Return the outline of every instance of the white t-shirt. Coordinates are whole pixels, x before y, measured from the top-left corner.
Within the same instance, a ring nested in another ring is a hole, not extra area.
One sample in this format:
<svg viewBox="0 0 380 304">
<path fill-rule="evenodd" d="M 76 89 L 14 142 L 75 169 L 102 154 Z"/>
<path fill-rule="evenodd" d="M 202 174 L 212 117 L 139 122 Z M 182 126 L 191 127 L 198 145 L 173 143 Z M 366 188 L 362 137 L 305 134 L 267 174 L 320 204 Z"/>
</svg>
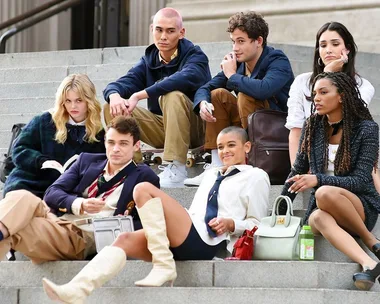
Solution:
<svg viewBox="0 0 380 304">
<path fill-rule="evenodd" d="M 285 127 L 289 129 L 296 128 L 302 128 L 305 121 L 310 115 L 311 105 L 311 101 L 309 101 L 305 98 L 311 96 L 310 88 L 309 83 L 312 72 L 298 75 L 291 86 L 289 93 L 289 98 L 287 102 L 288 110 L 287 123 L 286 121 Z M 356 81 L 359 87 L 359 90 L 362 98 L 368 105 L 374 96 L 375 90 L 371 83 L 367 80 L 363 78 L 356 76 Z"/>
</svg>

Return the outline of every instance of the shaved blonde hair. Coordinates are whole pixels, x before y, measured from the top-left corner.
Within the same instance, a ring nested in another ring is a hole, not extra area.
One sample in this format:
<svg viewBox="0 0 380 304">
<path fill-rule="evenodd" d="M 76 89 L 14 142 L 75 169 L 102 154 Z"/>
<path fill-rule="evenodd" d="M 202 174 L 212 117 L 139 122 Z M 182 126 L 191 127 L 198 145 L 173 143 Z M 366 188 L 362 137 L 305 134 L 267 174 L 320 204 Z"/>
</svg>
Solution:
<svg viewBox="0 0 380 304">
<path fill-rule="evenodd" d="M 160 17 L 169 18 L 174 18 L 176 19 L 176 23 L 179 29 L 182 29 L 183 27 L 183 22 L 182 17 L 178 11 L 173 8 L 169 7 L 167 7 L 159 10 L 154 16 L 153 20 L 153 24 L 157 23 L 157 19 Z"/>
</svg>

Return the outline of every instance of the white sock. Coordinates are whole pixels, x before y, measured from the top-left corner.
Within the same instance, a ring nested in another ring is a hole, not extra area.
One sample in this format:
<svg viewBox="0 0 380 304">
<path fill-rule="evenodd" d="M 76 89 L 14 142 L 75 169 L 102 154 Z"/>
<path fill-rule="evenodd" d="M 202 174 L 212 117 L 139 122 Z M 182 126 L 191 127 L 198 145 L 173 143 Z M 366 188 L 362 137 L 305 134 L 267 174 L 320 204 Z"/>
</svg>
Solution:
<svg viewBox="0 0 380 304">
<path fill-rule="evenodd" d="M 175 160 L 173 160 L 173 164 L 177 167 L 178 170 L 184 173 L 186 172 L 186 168 L 185 164 Z"/>
<path fill-rule="evenodd" d="M 218 154 L 218 150 L 217 149 L 213 149 L 212 151 L 211 149 L 211 165 L 214 166 L 219 167 L 223 165 L 223 164 L 220 159 Z"/>
</svg>

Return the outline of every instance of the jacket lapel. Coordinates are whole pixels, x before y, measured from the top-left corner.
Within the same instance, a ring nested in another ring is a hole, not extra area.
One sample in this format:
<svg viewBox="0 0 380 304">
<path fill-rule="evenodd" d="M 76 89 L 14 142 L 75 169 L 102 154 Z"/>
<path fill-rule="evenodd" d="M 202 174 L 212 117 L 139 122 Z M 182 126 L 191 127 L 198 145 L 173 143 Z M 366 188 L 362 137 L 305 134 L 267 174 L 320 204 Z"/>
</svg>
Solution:
<svg viewBox="0 0 380 304">
<path fill-rule="evenodd" d="M 94 180 L 98 178 L 99 174 L 102 172 L 106 165 L 107 161 L 107 159 L 103 160 L 100 160 L 94 163 L 90 163 L 86 170 L 85 169 L 83 173 L 82 171 L 82 178 L 78 186 L 78 190 L 81 194 L 88 186 L 90 186 Z"/>
</svg>

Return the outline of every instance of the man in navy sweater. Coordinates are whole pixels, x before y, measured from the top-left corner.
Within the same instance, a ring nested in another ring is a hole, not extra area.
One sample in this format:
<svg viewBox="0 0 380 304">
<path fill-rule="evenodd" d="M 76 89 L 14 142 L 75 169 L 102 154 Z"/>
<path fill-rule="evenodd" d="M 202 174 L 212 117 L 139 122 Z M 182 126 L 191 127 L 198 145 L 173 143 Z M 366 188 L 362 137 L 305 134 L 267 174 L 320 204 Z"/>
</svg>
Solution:
<svg viewBox="0 0 380 304">
<path fill-rule="evenodd" d="M 172 187 L 183 185 L 183 181 L 187 176 L 185 164 L 189 147 L 196 147 L 202 145 L 204 140 L 204 132 L 202 119 L 194 113 L 192 103 L 196 90 L 211 79 L 208 61 L 207 57 L 200 48 L 185 38 L 185 30 L 182 24 L 182 18 L 178 12 L 171 8 L 163 8 L 155 14 L 151 27 L 154 43 L 147 48 L 144 55 L 140 60 L 127 74 L 116 81 L 109 84 L 104 91 L 104 98 L 110 104 L 105 106 L 105 112 L 111 116 L 122 115 L 132 115 L 139 123 L 142 141 L 156 148 L 164 148 L 163 160 L 171 162 L 160 175 L 160 182 L 162 187 Z M 137 107 L 138 101 L 148 99 L 148 109 Z"/>
<path fill-rule="evenodd" d="M 268 25 L 260 14 L 252 12 L 237 13 L 230 17 L 228 29 L 233 45 L 232 52 L 225 55 L 221 63 L 221 72 L 197 91 L 194 100 L 194 109 L 206 123 L 205 149 L 211 150 L 212 162 L 210 168 L 222 165 L 217 155 L 216 142 L 216 137 L 222 129 L 232 125 L 247 128 L 248 122 L 248 115 L 260 109 L 273 109 L 287 112 L 287 102 L 289 90 L 294 78 L 290 63 L 286 55 L 280 50 L 267 46 L 267 37 L 269 32 Z M 185 185 L 198 187 L 204 175 L 202 174 L 194 178 L 185 180 Z M 235 96 L 230 92 L 234 90 Z"/>
</svg>

